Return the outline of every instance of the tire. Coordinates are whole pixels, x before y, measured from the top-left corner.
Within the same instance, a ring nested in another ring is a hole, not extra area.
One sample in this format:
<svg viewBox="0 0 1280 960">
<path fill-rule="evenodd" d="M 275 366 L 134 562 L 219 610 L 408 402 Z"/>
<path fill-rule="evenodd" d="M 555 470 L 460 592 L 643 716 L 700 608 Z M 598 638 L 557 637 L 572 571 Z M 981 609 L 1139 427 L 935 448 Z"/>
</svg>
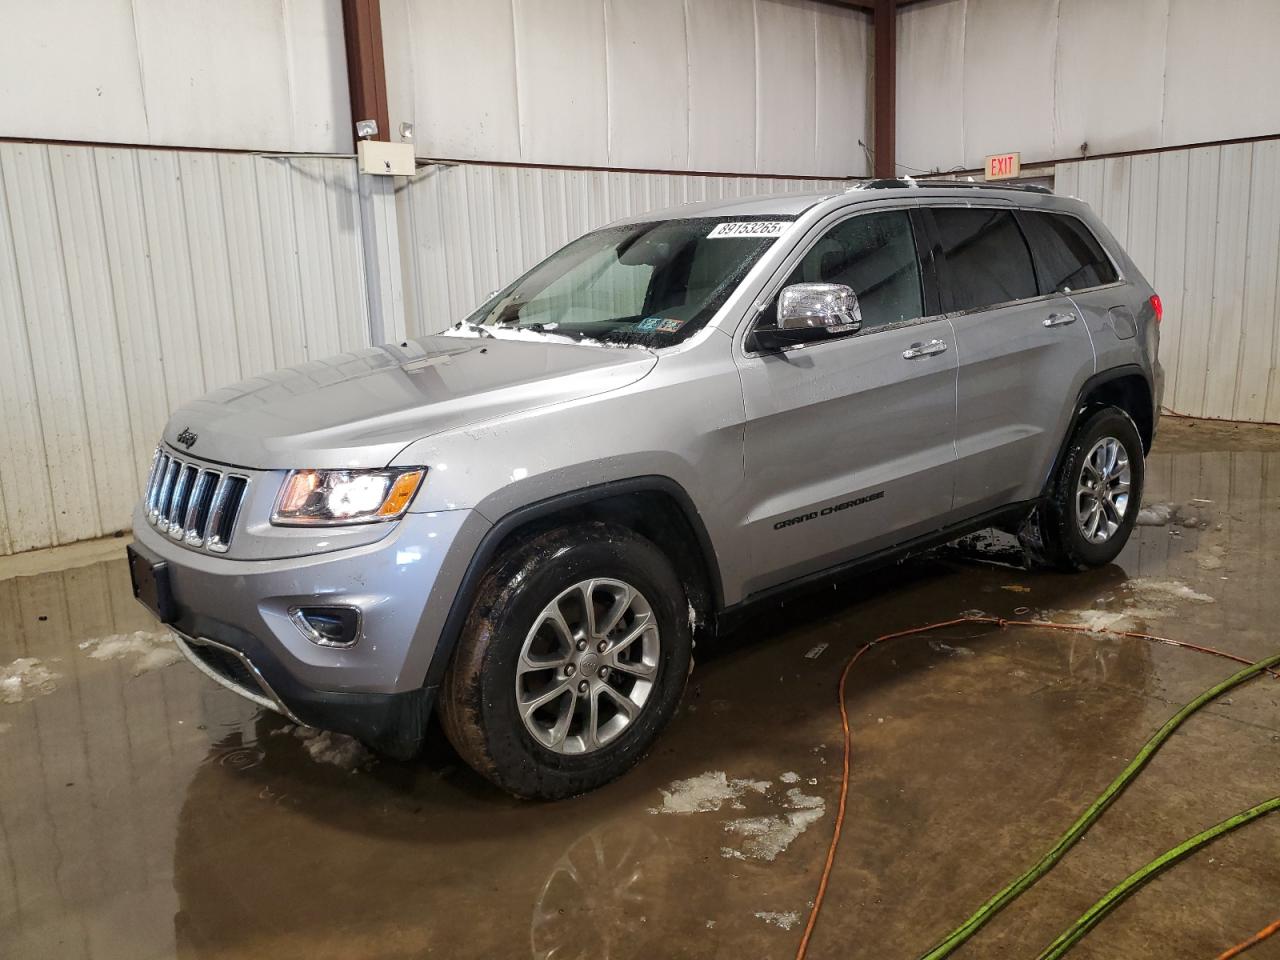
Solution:
<svg viewBox="0 0 1280 960">
<path fill-rule="evenodd" d="M 642 757 L 671 718 L 679 702 L 691 664 L 692 637 L 687 596 L 668 559 L 653 543 L 621 526 L 592 521 L 536 535 L 495 562 L 482 581 L 441 688 L 440 715 L 448 739 L 468 765 L 502 789 L 520 798 L 561 799 L 595 789 L 622 775 Z M 605 640 L 591 634 L 591 622 L 602 633 L 615 613 L 622 619 Z M 586 617 L 585 595 L 591 594 L 594 621 Z M 544 697 L 551 698 L 535 709 L 521 708 Z"/>
<path fill-rule="evenodd" d="M 1145 475 L 1143 444 L 1132 419 L 1121 408 L 1110 406 L 1093 411 L 1079 424 L 1055 475 L 1049 494 L 1037 507 L 1019 534 L 1031 564 L 1075 572 L 1108 564 L 1121 552 L 1132 531 L 1141 501 Z M 1110 495 L 1093 496 L 1087 485 L 1102 486 Z M 1121 504 L 1123 467 L 1127 466 L 1128 488 Z M 1091 504 L 1100 503 L 1096 526 Z M 1113 449 L 1119 454 L 1112 462 L 1109 456 Z"/>
</svg>

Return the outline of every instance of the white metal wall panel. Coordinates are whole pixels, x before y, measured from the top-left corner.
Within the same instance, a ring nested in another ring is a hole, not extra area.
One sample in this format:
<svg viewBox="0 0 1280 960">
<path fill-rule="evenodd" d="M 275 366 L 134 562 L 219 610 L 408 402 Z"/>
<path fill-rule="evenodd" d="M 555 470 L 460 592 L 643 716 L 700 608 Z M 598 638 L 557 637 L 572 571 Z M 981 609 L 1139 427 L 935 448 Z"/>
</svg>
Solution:
<svg viewBox="0 0 1280 960">
<path fill-rule="evenodd" d="M 1280 404 L 1268 404 L 1268 388 L 1280 385 L 1276 370 L 1280 366 L 1278 324 L 1271 321 L 1280 316 L 1277 301 L 1277 284 L 1280 279 L 1280 140 L 1254 144 L 1251 173 L 1246 274 L 1244 286 L 1243 314 L 1246 334 L 1241 340 L 1233 419 L 1280 421 Z"/>
<path fill-rule="evenodd" d="M 0 143 L 0 403 L 0 552 L 8 553 L 98 536 L 126 527 L 150 454 L 170 409 L 210 388 L 283 365 L 365 346 L 369 338 L 354 161 L 341 159 L 278 159 L 241 155 Z"/>
<path fill-rule="evenodd" d="M 1061 0 L 1056 19 L 1056 54 L 1052 95 L 1054 134 L 1053 156 L 1077 156 L 1080 145 L 1087 142 L 1092 153 L 1147 149 L 1162 144 L 1161 129 L 1164 94 L 1166 35 L 1170 0 Z M 1004 148 L 991 147 L 988 154 Z M 1042 74 L 1048 64 L 1040 64 Z"/>
<path fill-rule="evenodd" d="M 605 13 L 603 0 L 514 0 L 515 42 L 518 71 L 517 94 L 522 155 L 546 163 L 605 165 L 610 163 L 608 147 L 609 113 L 606 72 Z M 471 42 L 485 44 L 486 38 L 474 37 Z M 465 42 L 464 36 L 453 39 Z"/>
<path fill-rule="evenodd" d="M 663 169 L 683 169 L 689 157 L 688 118 L 689 105 L 688 54 L 683 0 L 647 0 L 642 4 L 631 0 L 606 0 L 609 140 L 609 157 L 625 157 L 629 166 Z M 662 51 L 661 61 L 655 62 L 654 51 Z"/>
<path fill-rule="evenodd" d="M 1170 145 L 1264 135 L 1280 131 L 1280 99 L 1274 95 L 1280 76 L 1280 59 L 1275 55 L 1280 32 L 1280 4 L 1273 0 L 1216 0 L 1212 3 L 1201 3 L 1196 0 L 1169 0 L 1168 50 L 1162 145 Z"/>
<path fill-rule="evenodd" d="M 318 152 L 351 152 L 352 139 L 340 0 L 97 0 L 44 0 L 35 4 L 5 3 L 0 43 L 0 130 L 7 136 L 68 140 Z"/>
<path fill-rule="evenodd" d="M 1274 90 L 1280 80 L 1280 60 L 1273 53 L 1280 30 L 1280 3 L 1270 0 L 1124 0 L 933 0 L 906 8 L 900 15 L 898 37 L 898 162 L 923 169 L 981 168 L 986 154 L 1021 151 L 1024 163 L 1079 156 L 1082 144 L 1094 155 L 1270 135 L 1280 128 L 1280 99 L 1257 92 Z"/>
<path fill-rule="evenodd" d="M 830 7 L 807 0 L 408 0 L 384 0 L 383 18 L 391 125 L 415 121 L 417 156 L 483 162 L 825 176 L 862 175 L 868 170 L 864 150 L 856 142 L 868 140 L 867 70 L 870 63 L 870 17 L 864 12 Z"/>
<path fill-rule="evenodd" d="M 753 169 L 759 172 L 805 172 L 816 168 L 815 153 L 817 121 L 816 59 L 816 21 L 815 4 L 801 0 L 756 0 L 757 58 L 756 63 L 757 116 L 756 163 Z M 805 65 L 808 69 L 796 69 L 796 65 Z"/>
<path fill-rule="evenodd" d="M 742 0 L 686 0 L 690 103 L 689 141 L 690 145 L 689 168 L 708 171 L 747 172 L 755 170 L 756 114 L 756 25 L 753 4 Z"/>
<path fill-rule="evenodd" d="M 1057 29 L 1058 0 L 969 0 L 964 31 L 964 70 L 963 83 L 965 164 L 969 167 L 982 167 L 984 155 L 1009 150 L 1021 150 L 1024 155 L 1047 158 L 1054 156 L 1052 99 Z"/>
<path fill-rule="evenodd" d="M 844 188 L 846 180 L 711 177 L 692 175 L 530 168 L 463 164 L 428 166 L 401 188 L 400 197 L 405 225 L 406 296 L 410 336 L 440 331 L 473 311 L 486 295 L 500 288 L 575 237 L 619 218 L 696 200 L 763 193 Z"/>
<path fill-rule="evenodd" d="M 821 4 L 816 9 L 816 109 L 818 120 L 816 135 L 817 170 L 828 172 L 843 170 L 848 177 L 866 173 L 866 150 L 859 142 L 867 143 L 872 118 L 868 80 L 873 59 L 869 23 L 866 16 L 854 10 Z"/>
<path fill-rule="evenodd" d="M 964 167 L 964 68 L 966 15 L 966 0 L 936 0 L 904 8 L 898 13 L 896 119 L 896 151 L 901 173 L 922 173 L 936 168 L 943 171 Z"/>
<path fill-rule="evenodd" d="M 1054 191 L 1083 198 L 1097 210 L 1160 295 L 1165 308 L 1160 356 L 1166 372 L 1165 405 L 1178 413 L 1216 418 L 1274 422 L 1280 420 L 1280 334 L 1280 296 L 1280 141 L 1274 140 L 1057 164 Z"/>
</svg>

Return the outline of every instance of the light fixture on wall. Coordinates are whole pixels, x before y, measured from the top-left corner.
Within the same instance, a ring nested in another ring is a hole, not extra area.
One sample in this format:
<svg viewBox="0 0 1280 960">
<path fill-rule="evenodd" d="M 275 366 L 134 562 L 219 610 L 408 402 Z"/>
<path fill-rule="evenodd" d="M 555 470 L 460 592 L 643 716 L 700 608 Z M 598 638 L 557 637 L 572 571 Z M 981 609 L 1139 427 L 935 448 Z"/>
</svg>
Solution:
<svg viewBox="0 0 1280 960">
<path fill-rule="evenodd" d="M 407 122 L 401 122 L 399 126 L 400 139 L 405 142 L 412 142 L 414 138 L 414 127 L 413 123 Z"/>
<path fill-rule="evenodd" d="M 378 125 L 376 120 L 372 119 L 364 119 L 356 122 L 355 127 L 357 136 L 362 140 L 368 140 L 378 135 Z"/>
</svg>

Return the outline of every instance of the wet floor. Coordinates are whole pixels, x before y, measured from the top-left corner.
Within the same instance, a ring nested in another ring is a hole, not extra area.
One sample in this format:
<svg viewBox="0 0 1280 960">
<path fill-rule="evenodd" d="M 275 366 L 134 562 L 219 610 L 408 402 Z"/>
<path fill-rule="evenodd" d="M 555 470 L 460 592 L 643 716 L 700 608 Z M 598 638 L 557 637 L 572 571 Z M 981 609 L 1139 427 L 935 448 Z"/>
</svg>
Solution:
<svg viewBox="0 0 1280 960">
<path fill-rule="evenodd" d="M 215 686 L 181 661 L 130 596 L 123 560 L 0 581 L 0 958 L 576 958 L 793 957 L 832 829 L 841 769 L 836 683 L 848 654 L 873 636 L 977 610 L 1010 617 L 1017 611 L 1097 626 L 1135 627 L 1256 657 L 1279 650 L 1280 430 L 1169 421 L 1149 465 L 1147 502 L 1175 506 L 1167 522 L 1141 527 L 1116 566 L 1072 577 L 1010 569 L 997 541 L 941 552 L 786 605 L 701 657 L 679 714 L 650 757 L 621 781 L 585 798 L 549 805 L 517 803 L 493 791 L 438 742 L 415 764 L 380 762 L 330 737 L 303 738 L 284 721 Z M 810 957 L 914 959 L 1043 851 L 1178 706 L 1237 668 L 1226 661 L 1143 641 L 962 626 L 878 647 L 857 665 L 848 685 L 855 754 L 845 832 Z M 1196 715 L 1062 864 L 956 956 L 1030 958 L 1124 875 L 1200 829 L 1280 792 L 1280 681 L 1259 680 Z M 1280 916 L 1280 815 L 1244 827 L 1148 886 L 1102 923 L 1072 954 L 1073 958 L 1210 958 Z M 1247 956 L 1280 957 L 1280 937 Z"/>
</svg>

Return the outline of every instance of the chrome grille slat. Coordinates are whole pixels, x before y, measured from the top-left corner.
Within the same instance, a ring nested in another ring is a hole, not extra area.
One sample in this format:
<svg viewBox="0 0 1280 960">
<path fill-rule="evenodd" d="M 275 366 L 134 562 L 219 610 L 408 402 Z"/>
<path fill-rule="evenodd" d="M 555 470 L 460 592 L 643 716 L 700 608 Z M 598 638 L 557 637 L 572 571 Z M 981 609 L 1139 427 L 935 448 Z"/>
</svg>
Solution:
<svg viewBox="0 0 1280 960">
<path fill-rule="evenodd" d="M 182 539 L 185 534 L 183 522 L 186 516 L 192 483 L 197 472 L 197 468 L 189 464 L 183 464 L 179 467 L 177 478 L 168 513 L 169 525 L 168 534 L 175 539 Z"/>
<path fill-rule="evenodd" d="M 248 489 L 249 477 L 184 459 L 159 447 L 154 457 L 143 500 L 143 507 L 148 521 L 160 531 L 189 547 L 223 553 L 228 550 L 240 509 Z"/>
<path fill-rule="evenodd" d="M 222 476 L 220 472 L 209 469 L 203 469 L 199 473 L 190 497 L 189 504 L 184 524 L 184 543 L 193 546 L 202 546 L 204 538 L 208 511 L 200 509 L 206 501 L 212 485 Z"/>
<path fill-rule="evenodd" d="M 156 507 L 156 522 L 159 529 L 163 532 L 167 532 L 168 526 L 168 512 L 179 463 L 176 459 L 171 457 L 166 469 Z"/>
</svg>

